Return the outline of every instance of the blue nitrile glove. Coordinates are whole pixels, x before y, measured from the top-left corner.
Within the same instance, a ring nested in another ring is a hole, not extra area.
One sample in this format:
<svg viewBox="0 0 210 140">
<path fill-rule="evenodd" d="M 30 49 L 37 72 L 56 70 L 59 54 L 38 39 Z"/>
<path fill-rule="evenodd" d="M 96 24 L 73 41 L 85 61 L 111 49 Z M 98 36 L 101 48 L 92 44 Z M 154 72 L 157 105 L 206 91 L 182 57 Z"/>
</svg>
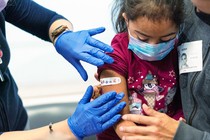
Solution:
<svg viewBox="0 0 210 140">
<path fill-rule="evenodd" d="M 101 33 L 105 31 L 105 28 L 101 27 L 99 28 L 93 29 L 80 31 L 76 32 L 67 31 L 58 36 L 57 40 L 55 42 L 55 47 L 58 53 L 60 54 L 77 69 L 81 76 L 85 82 L 88 78 L 88 77 L 87 73 L 83 67 L 80 62 L 80 60 L 84 61 L 96 66 L 100 66 L 104 64 L 105 63 L 112 63 L 114 60 L 104 52 L 112 52 L 113 48 L 112 47 L 101 42 L 100 41 L 93 38 L 91 36 Z"/>
<path fill-rule="evenodd" d="M 68 118 L 68 124 L 72 132 L 78 139 L 82 139 L 87 136 L 93 135 L 101 132 L 114 125 L 121 117 L 120 113 L 119 115 L 118 113 L 124 108 L 126 104 L 125 102 L 120 102 L 118 105 L 118 103 L 124 96 L 123 92 L 118 94 L 115 92 L 110 92 L 106 93 L 94 100 L 90 102 L 91 97 L 93 92 L 93 87 L 89 86 L 85 94 L 78 104 L 77 108 L 76 109 L 72 116 Z"/>
</svg>

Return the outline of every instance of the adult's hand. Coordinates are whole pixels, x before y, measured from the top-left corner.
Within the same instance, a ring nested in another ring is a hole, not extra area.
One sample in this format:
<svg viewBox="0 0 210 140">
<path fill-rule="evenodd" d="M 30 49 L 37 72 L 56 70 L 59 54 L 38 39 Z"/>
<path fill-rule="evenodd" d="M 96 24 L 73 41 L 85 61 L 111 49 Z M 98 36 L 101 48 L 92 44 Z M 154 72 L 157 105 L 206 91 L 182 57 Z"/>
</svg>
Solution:
<svg viewBox="0 0 210 140">
<path fill-rule="evenodd" d="M 179 121 L 177 121 L 171 118 L 165 114 L 163 113 L 158 112 L 150 108 L 144 104 L 143 106 L 143 110 L 144 110 L 147 116 L 140 115 L 134 114 L 127 114 L 122 117 L 125 120 L 132 121 L 139 124 L 139 126 L 124 127 L 124 126 L 120 128 L 120 131 L 130 133 L 136 135 L 134 136 L 123 136 L 123 140 L 173 140 L 174 137 L 179 124 Z"/>
<path fill-rule="evenodd" d="M 118 113 L 125 107 L 126 103 L 124 102 L 119 102 L 124 96 L 123 92 L 118 94 L 115 92 L 109 92 L 90 102 L 91 97 L 93 92 L 93 87 L 89 86 L 83 98 L 79 102 L 75 112 L 74 113 L 69 119 L 68 117 L 68 124 L 71 130 L 78 139 L 82 139 L 86 136 L 88 136 L 99 133 L 112 126 L 121 118 L 121 115 Z"/>
<path fill-rule="evenodd" d="M 105 28 L 101 27 L 99 28 L 87 30 L 84 30 L 76 32 L 66 31 L 59 36 L 58 37 L 55 42 L 55 47 L 58 53 L 60 54 L 69 62 L 75 67 L 85 82 L 88 78 L 88 76 L 86 71 L 83 67 L 80 62 L 80 60 L 91 64 L 96 66 L 100 66 L 104 64 L 105 63 L 112 63 L 114 60 L 104 52 L 112 52 L 113 48 L 110 46 L 91 37 L 94 35 L 101 33 L 105 31 Z"/>
</svg>

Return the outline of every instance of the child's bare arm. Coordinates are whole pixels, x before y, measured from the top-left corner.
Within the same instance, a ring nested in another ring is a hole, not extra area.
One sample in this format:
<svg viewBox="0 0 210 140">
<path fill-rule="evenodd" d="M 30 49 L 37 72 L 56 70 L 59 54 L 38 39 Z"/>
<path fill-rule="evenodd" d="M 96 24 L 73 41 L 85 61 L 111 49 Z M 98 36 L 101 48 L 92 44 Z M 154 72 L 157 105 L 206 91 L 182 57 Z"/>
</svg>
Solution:
<svg viewBox="0 0 210 140">
<path fill-rule="evenodd" d="M 126 107 L 121 111 L 121 115 L 128 114 L 130 113 L 129 108 L 128 91 L 127 86 L 127 80 L 123 76 L 112 70 L 104 70 L 100 75 L 100 80 L 104 78 L 106 78 L 115 77 L 120 78 L 120 82 L 116 84 L 112 84 L 103 86 L 103 83 L 101 87 L 101 92 L 104 93 L 108 92 L 109 91 L 116 91 L 118 93 L 123 92 L 125 95 L 123 99 L 121 99 L 127 103 Z M 124 137 L 126 134 L 120 131 L 119 132 L 119 127 L 123 125 L 124 126 L 131 126 L 136 125 L 135 123 L 128 121 L 122 120 L 114 126 L 116 132 L 121 139 L 123 135 Z"/>
</svg>

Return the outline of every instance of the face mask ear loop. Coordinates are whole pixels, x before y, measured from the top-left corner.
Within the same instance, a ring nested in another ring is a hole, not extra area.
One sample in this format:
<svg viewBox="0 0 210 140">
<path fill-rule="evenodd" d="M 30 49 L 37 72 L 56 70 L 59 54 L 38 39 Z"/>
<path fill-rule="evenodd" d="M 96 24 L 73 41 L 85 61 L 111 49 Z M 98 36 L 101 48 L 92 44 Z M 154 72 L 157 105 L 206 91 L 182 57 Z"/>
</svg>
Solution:
<svg viewBox="0 0 210 140">
<path fill-rule="evenodd" d="M 132 36 L 129 30 L 128 31 L 128 35 L 131 37 L 136 38 Z"/>
</svg>

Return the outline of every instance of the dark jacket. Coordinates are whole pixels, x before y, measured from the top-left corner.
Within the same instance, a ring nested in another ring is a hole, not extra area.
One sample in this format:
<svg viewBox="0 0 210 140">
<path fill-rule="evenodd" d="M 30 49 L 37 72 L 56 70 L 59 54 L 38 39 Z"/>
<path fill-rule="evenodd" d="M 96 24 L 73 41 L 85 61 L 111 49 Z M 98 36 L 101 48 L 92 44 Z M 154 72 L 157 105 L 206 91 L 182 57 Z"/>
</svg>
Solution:
<svg viewBox="0 0 210 140">
<path fill-rule="evenodd" d="M 28 32 L 46 41 L 50 41 L 48 33 L 50 25 L 57 19 L 64 18 L 54 12 L 47 9 L 30 0 L 10 0 L 7 5 L 7 6 L 0 14 L 0 51 L 4 54 L 0 56 L 2 63 L 0 63 L 0 71 L 3 73 L 4 81 L 0 81 L 0 133 L 8 131 L 23 130 L 26 124 L 28 118 L 26 111 L 23 106 L 22 102 L 18 94 L 18 89 L 14 80 L 9 70 L 8 66 L 10 58 L 10 53 L 8 44 L 6 38 L 5 26 L 5 22 L 8 22 L 27 32 Z"/>
<path fill-rule="evenodd" d="M 187 17 L 185 23 L 185 28 L 184 32 L 181 37 L 181 42 L 188 42 L 202 40 L 203 64 L 203 70 L 198 72 L 185 73 L 180 75 L 180 82 L 182 102 L 183 110 L 185 118 L 187 123 L 181 122 L 177 131 L 176 135 L 174 139 L 177 140 L 210 140 L 210 24 L 205 21 L 210 19 L 210 15 L 206 15 L 208 18 L 205 18 L 201 15 L 196 14 L 195 7 L 193 7 L 191 1 L 187 0 L 188 2 L 186 7 L 189 8 L 187 12 Z"/>
</svg>

